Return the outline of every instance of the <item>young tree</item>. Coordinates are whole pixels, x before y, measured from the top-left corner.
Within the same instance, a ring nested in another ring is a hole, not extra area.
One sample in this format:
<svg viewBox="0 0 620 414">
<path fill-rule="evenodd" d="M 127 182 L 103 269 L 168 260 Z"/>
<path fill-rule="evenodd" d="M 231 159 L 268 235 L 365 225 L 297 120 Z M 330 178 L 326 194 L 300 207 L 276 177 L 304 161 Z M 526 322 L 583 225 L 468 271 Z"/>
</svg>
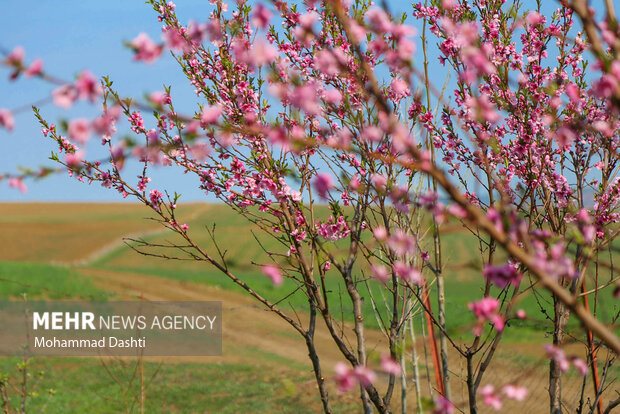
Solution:
<svg viewBox="0 0 620 414">
<path fill-rule="evenodd" d="M 59 150 L 52 157 L 78 179 L 96 183 L 143 202 L 157 214 L 161 223 L 184 239 L 165 255 L 142 240 L 132 246 L 142 254 L 201 261 L 212 265 L 292 326 L 302 337 L 310 357 L 324 411 L 331 412 L 328 378 L 314 341 L 318 323 L 325 327 L 345 362 L 335 367 L 335 378 L 342 391 L 357 387 L 364 412 L 395 410 L 394 391 L 401 389 L 400 410 L 407 411 L 407 357 L 413 352 L 414 373 L 418 373 L 417 357 L 408 337 L 415 317 L 424 315 L 433 357 L 436 412 L 478 411 L 479 400 L 500 410 L 503 397 L 522 401 L 528 390 L 509 379 L 499 390 L 483 380 L 511 320 L 527 317 L 516 305 L 526 296 L 549 292 L 554 312 L 540 311 L 553 322 L 552 342 L 548 344 L 550 413 L 562 413 L 562 375 L 572 364 L 584 377 L 580 410 L 611 411 L 619 400 L 602 404 L 608 373 L 620 349 L 620 341 L 613 331 L 618 315 L 597 314 L 597 302 L 605 290 L 619 290 L 613 264 L 618 215 L 618 112 L 620 100 L 620 40 L 613 4 L 606 2 L 606 17 L 599 23 L 585 1 L 562 2 L 550 13 L 537 1 L 535 9 L 502 0 L 432 1 L 413 5 L 410 13 L 397 17 L 367 1 L 307 1 L 303 5 L 277 1 L 269 6 L 238 1 L 234 11 L 223 1 L 214 1 L 207 21 L 182 24 L 175 15 L 175 4 L 154 0 L 150 2 L 163 25 L 161 45 L 142 33 L 130 43 L 136 59 L 149 63 L 169 49 L 203 103 L 190 115 L 176 112 L 169 88 L 143 103 L 122 97 L 106 77 L 100 84 L 87 72 L 53 91 L 54 103 L 68 108 L 76 99 L 103 100 L 102 114 L 94 120 L 75 119 L 67 123 L 66 131 L 47 122 L 38 108 L 34 109 L 45 136 L 58 142 Z M 148 178 L 152 166 L 174 166 L 199 179 L 201 188 L 255 225 L 272 243 L 257 238 L 267 253 L 260 270 L 277 285 L 287 279 L 292 293 L 306 296 L 305 319 L 279 306 L 282 298 L 268 298 L 236 275 L 211 229 L 212 247 L 199 245 L 187 225 L 178 222 L 174 212 L 180 196 L 161 193 Z M 460 225 L 479 242 L 481 298 L 468 304 L 475 320 L 471 337 L 464 339 L 446 329 L 445 284 L 446 271 L 440 229 Z M 375 317 L 385 338 L 381 368 L 386 374 L 378 379 L 369 356 L 368 318 Z M 465 361 L 467 402 L 459 401 L 452 391 L 449 355 Z M 564 353 L 570 317 L 579 322 L 586 361 Z M 28 66 L 17 49 L 2 62 L 18 76 L 23 72 L 51 80 L 35 62 Z M 83 147 L 94 131 L 110 154 L 106 160 L 88 160 Z M 126 118 L 135 137 L 130 140 L 115 137 L 117 121 Z M 452 76 L 440 89 L 432 72 L 438 65 Z M 11 113 L 0 110 L 0 125 L 13 129 Z M 125 162 L 132 157 L 141 161 L 138 179 Z M 584 400 L 586 381 L 592 383 L 593 401 Z M 418 374 L 414 374 L 419 412 L 422 408 Z M 144 119 L 141 111 L 153 111 L 153 123 Z M 595 55 L 591 65 L 583 57 L 588 49 Z M 422 61 L 413 58 L 416 47 L 422 49 Z M 334 279 L 344 288 L 340 293 L 332 290 Z"/>
</svg>

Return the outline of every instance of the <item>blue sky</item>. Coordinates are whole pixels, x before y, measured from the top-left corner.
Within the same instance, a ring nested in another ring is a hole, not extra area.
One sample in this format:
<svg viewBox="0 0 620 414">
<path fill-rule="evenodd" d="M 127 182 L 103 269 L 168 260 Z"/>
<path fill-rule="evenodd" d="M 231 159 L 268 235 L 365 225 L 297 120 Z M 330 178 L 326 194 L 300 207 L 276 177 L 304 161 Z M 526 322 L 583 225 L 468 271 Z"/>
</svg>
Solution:
<svg viewBox="0 0 620 414">
<path fill-rule="evenodd" d="M 46 72 L 69 81 L 82 69 L 89 69 L 97 76 L 109 75 L 119 92 L 125 96 L 143 97 L 145 93 L 162 89 L 163 84 L 172 85 L 172 96 L 179 112 L 194 112 L 196 99 L 192 89 L 174 61 L 168 56 L 151 65 L 133 62 L 131 53 L 122 42 L 133 39 L 139 32 L 145 32 L 155 39 L 159 39 L 161 26 L 154 11 L 141 0 L 112 0 L 100 1 L 66 0 L 53 2 L 33 0 L 12 1 L 0 0 L 5 6 L 0 17 L 0 46 L 7 51 L 18 45 L 25 47 L 27 63 L 38 57 L 44 59 Z M 52 141 L 44 138 L 30 108 L 28 108 L 16 114 L 16 128 L 11 134 L 0 128 L 0 140 L 3 150 L 0 154 L 0 172 L 14 172 L 20 167 L 54 166 L 48 158 L 55 147 Z M 122 199 L 116 192 L 101 188 L 99 184 L 85 185 L 62 173 L 37 181 L 27 180 L 29 191 L 25 194 L 7 187 L 6 182 L 0 183 L 0 201 L 31 201 L 44 200 L 67 201 L 116 201 Z M 9 71 L 0 69 L 0 108 L 14 109 L 26 106 L 48 96 L 53 87 L 43 81 L 21 78 L 15 82 L 8 81 Z M 158 189 L 173 189 L 182 194 L 184 200 L 202 200 L 205 196 L 198 188 L 198 180 L 170 168 L 153 170 L 151 176 Z M 192 20 L 205 21 L 213 7 L 207 0 L 177 0 L 177 13 L 181 22 Z M 97 109 L 86 104 L 77 104 L 67 112 L 48 103 L 40 108 L 44 118 L 52 122 L 60 118 L 95 117 Z M 87 154 L 101 154 L 97 140 L 92 138 Z M 391 2 L 393 11 L 399 8 L 398 2 Z"/>
<path fill-rule="evenodd" d="M 172 95 L 179 112 L 194 112 L 196 99 L 192 89 L 174 61 L 168 56 L 151 65 L 133 62 L 131 52 L 123 46 L 123 42 L 132 39 L 141 31 L 159 40 L 161 26 L 154 11 L 141 0 L 110 0 L 102 1 L 66 0 L 53 2 L 32 0 L 12 1 L 0 1 L 5 6 L 0 17 L 0 47 L 9 50 L 18 45 L 25 47 L 27 61 L 42 57 L 47 72 L 70 81 L 81 69 L 90 69 L 96 76 L 109 75 L 122 95 L 140 97 L 149 91 L 162 90 L 162 84 L 172 85 Z M 45 140 L 30 109 L 16 113 L 17 128 L 11 134 L 0 128 L 0 140 L 3 150 L 0 154 L 0 172 L 14 172 L 19 167 L 54 166 L 47 158 L 55 148 L 51 140 Z M 27 195 L 6 187 L 6 182 L 0 183 L 0 201 L 41 200 L 74 201 L 121 200 L 120 194 L 101 188 L 98 184 L 88 185 L 80 183 L 63 173 L 40 181 L 27 181 L 29 189 Z M 49 95 L 52 86 L 41 81 L 20 78 L 17 82 L 8 82 L 8 70 L 0 70 L 0 108 L 14 109 L 28 105 Z M 154 170 L 151 174 L 159 189 L 172 189 L 183 194 L 185 200 L 205 199 L 195 177 L 183 176 L 180 171 L 167 168 Z M 204 22 L 213 6 L 206 0 L 177 0 L 177 12 L 181 21 L 186 22 L 191 18 Z M 62 117 L 93 117 L 98 114 L 96 108 L 85 104 L 78 104 L 68 112 L 48 104 L 41 107 L 43 116 L 52 122 Z M 407 2 L 389 1 L 391 11 L 395 14 L 403 9 L 411 10 Z M 88 148 L 89 154 L 97 154 L 99 140 L 93 139 Z M 431 56 L 431 72 L 436 72 L 437 60 Z M 438 76 L 435 83 L 441 86 L 446 78 Z M 556 2 L 546 2 L 545 7 L 558 7 Z"/>
<path fill-rule="evenodd" d="M 181 110 L 192 111 L 195 95 L 177 65 L 169 56 L 151 65 L 133 62 L 131 52 L 123 46 L 123 42 L 132 39 L 140 32 L 145 32 L 159 40 L 161 26 L 154 11 L 142 1 L 74 1 L 47 2 L 26 0 L 18 2 L 6 2 L 0 17 L 0 47 L 10 50 L 19 44 L 25 48 L 27 61 L 42 57 L 47 72 L 63 79 L 70 80 L 83 69 L 90 69 L 96 76 L 109 75 L 122 95 L 142 97 L 149 91 L 162 90 L 163 83 L 173 86 L 172 95 Z M 53 164 L 48 158 L 54 147 L 53 142 L 44 138 L 31 110 L 27 109 L 16 114 L 16 129 L 11 133 L 0 129 L 0 140 L 3 150 L 0 154 L 0 172 L 15 172 L 19 166 L 34 167 Z M 0 183 L 0 201 L 35 200 L 65 200 L 69 201 L 88 200 L 118 200 L 122 198 L 117 193 L 101 188 L 98 184 L 88 185 L 80 183 L 63 173 L 44 180 L 26 182 L 30 190 L 25 195 L 7 187 L 6 182 Z M 8 70 L 1 70 L 0 75 L 0 107 L 13 109 L 28 105 L 49 95 L 53 87 L 43 81 L 21 78 L 14 82 L 8 82 Z M 197 188 L 197 181 L 191 180 L 170 169 L 161 169 L 153 174 L 161 189 L 183 182 L 179 191 L 188 200 L 200 199 L 203 195 Z M 186 23 L 190 17 L 205 21 L 212 6 L 205 0 L 178 0 L 179 18 Z M 80 103 L 67 112 L 48 104 L 41 107 L 41 113 L 51 122 L 61 117 L 94 117 L 97 113 L 96 108 Z M 98 140 L 92 139 L 88 149 L 90 154 L 97 154 Z"/>
</svg>

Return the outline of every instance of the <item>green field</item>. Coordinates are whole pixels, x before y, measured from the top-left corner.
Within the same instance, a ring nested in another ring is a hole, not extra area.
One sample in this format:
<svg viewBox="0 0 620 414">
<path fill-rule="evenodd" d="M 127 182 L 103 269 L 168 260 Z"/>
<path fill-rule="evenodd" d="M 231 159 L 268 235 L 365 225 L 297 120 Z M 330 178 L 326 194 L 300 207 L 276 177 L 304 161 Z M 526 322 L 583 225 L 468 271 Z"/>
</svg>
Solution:
<svg viewBox="0 0 620 414">
<path fill-rule="evenodd" d="M 264 296 L 276 303 L 285 298 L 279 307 L 307 310 L 307 298 L 300 292 L 290 295 L 297 285 L 287 279 L 281 287 L 275 287 L 252 262 L 266 263 L 264 251 L 252 236 L 252 231 L 266 248 L 278 248 L 274 241 L 262 235 L 241 217 L 230 211 L 224 206 L 213 206 L 189 223 L 191 229 L 195 229 L 192 235 L 207 251 L 214 253 L 213 242 L 202 228 L 209 227 L 216 221 L 216 238 L 221 249 L 227 251 L 232 272 Z M 472 337 L 470 332 L 475 319 L 467 307 L 468 303 L 482 298 L 484 287 L 477 239 L 468 232 L 461 231 L 442 235 L 442 243 L 445 263 L 447 330 L 458 338 L 465 340 Z M 244 291 L 215 268 L 204 262 L 181 262 L 137 255 L 130 247 L 123 246 L 104 255 L 90 265 L 97 268 L 129 273 L 137 273 L 190 282 L 203 283 L 238 292 Z M 534 337 L 539 338 L 552 329 L 552 321 L 544 318 L 541 308 L 551 316 L 553 305 L 546 291 L 536 290 L 534 295 L 531 290 L 519 297 L 514 309 L 523 309 L 530 317 L 526 321 L 514 320 L 509 324 L 520 329 L 506 329 L 504 341 L 513 342 L 531 341 Z M 377 329 L 379 325 L 373 309 L 371 296 L 381 310 L 385 309 L 383 298 L 385 290 L 381 284 L 371 280 L 360 285 L 361 294 L 365 297 L 364 309 L 368 326 Z M 617 301 L 612 298 L 610 288 L 597 298 L 602 306 L 598 310 L 602 319 L 609 321 L 618 310 Z M 331 278 L 327 278 L 328 300 L 341 306 L 338 298 L 346 289 L 336 270 L 331 270 Z M 145 237 L 144 240 L 154 243 L 163 244 L 176 241 L 174 233 Z M 352 304 L 345 298 L 341 307 L 346 315 L 352 313 Z M 432 298 L 436 298 L 436 286 L 431 278 Z M 578 329 L 577 321 L 571 321 L 570 328 Z M 493 288 L 492 293 L 499 295 L 500 291 Z M 524 279 L 523 287 L 532 282 Z M 358 275 L 367 274 L 358 269 Z M 153 249 L 154 253 L 163 250 Z"/>
<path fill-rule="evenodd" d="M 27 411 L 34 413 L 84 413 L 101 414 L 131 412 L 141 412 L 141 395 L 144 396 L 144 412 L 151 413 L 239 413 L 240 407 L 250 407 L 257 412 L 280 413 L 314 413 L 318 408 L 312 395 L 306 392 L 305 387 L 310 377 L 300 374 L 299 368 L 293 367 L 264 358 L 256 365 L 228 364 L 208 364 L 144 362 L 141 368 L 136 361 L 104 361 L 108 368 L 103 368 L 103 362 L 92 358 L 59 358 L 39 357 L 29 362 L 29 385 L 32 390 L 32 397 L 27 400 Z M 0 363 L 0 372 L 18 374 L 22 361 L 16 358 L 1 358 Z M 345 402 L 337 402 L 334 408 L 340 412 L 346 412 L 352 407 Z M 12 392 L 11 406 L 19 407 L 21 401 L 19 396 Z M 140 393 L 144 381 L 144 394 Z"/>
<path fill-rule="evenodd" d="M 98 300 L 105 300 L 114 294 L 95 287 L 91 281 L 80 276 L 76 270 L 69 267 L 29 262 L 16 262 L 0 261 L 0 299 L 5 300 L 52 299 L 56 300 L 67 299 Z"/>
<path fill-rule="evenodd" d="M 232 307 L 261 307 L 247 299 L 242 289 L 205 262 L 167 260 L 139 255 L 119 240 L 128 236 L 160 244 L 177 241 L 174 234 L 162 231 L 138 205 L 52 205 L 44 210 L 28 205 L 0 205 L 0 222 L 7 230 L 0 234 L 0 262 L 0 299 L 23 300 L 52 299 L 112 300 L 124 297 L 132 289 L 121 284 L 140 275 L 152 286 L 161 285 L 159 293 L 178 286 L 198 295 L 200 287 L 217 288 L 225 298 L 221 300 Z M 312 413 L 320 410 L 313 377 L 304 353 L 289 356 L 286 349 L 279 349 L 281 341 L 294 341 L 303 350 L 303 344 L 291 329 L 283 329 L 263 322 L 255 327 L 264 330 L 270 344 L 254 344 L 250 336 L 246 341 L 225 343 L 225 354 L 222 360 L 209 359 L 197 361 L 168 360 L 164 363 L 144 361 L 144 412 L 215 413 L 245 413 L 250 406 L 254 412 L 287 412 Z M 28 411 L 52 413 L 97 413 L 140 412 L 140 376 L 134 359 L 104 361 L 94 358 L 62 358 L 38 357 L 28 361 Z M 222 205 L 191 204 L 180 209 L 180 221 L 190 224 L 190 233 L 203 248 L 212 253 L 216 251 L 204 228 L 216 223 L 216 237 L 220 247 L 226 254 L 231 271 L 257 291 L 287 311 L 305 312 L 308 300 L 299 292 L 289 295 L 296 287 L 291 280 L 276 288 L 255 263 L 266 263 L 265 254 L 252 235 L 254 227 Z M 442 235 L 448 330 L 457 340 L 470 341 L 475 320 L 466 304 L 483 296 L 477 240 L 464 230 Z M 525 365 L 540 369 L 540 344 L 547 342 L 552 323 L 540 312 L 540 305 L 551 316 L 552 305 L 546 292 L 528 293 L 519 298 L 516 308 L 525 310 L 529 316 L 526 320 L 511 320 L 506 328 L 501 353 L 504 366 Z M 0 377 L 7 381 L 12 407 L 20 406 L 19 390 L 23 381 L 20 358 L 1 358 Z M 384 288 L 376 281 L 360 284 L 367 327 L 379 328 L 370 298 L 374 298 L 381 313 L 385 313 Z M 346 289 L 333 269 L 326 278 L 329 302 L 336 305 Z M 604 320 L 610 320 L 617 311 L 617 303 L 607 291 L 599 300 L 598 314 Z M 355 405 L 354 396 L 337 394 L 331 381 L 335 412 L 347 412 Z M 116 276 L 105 285 L 90 276 L 94 271 Z M 255 233 L 265 248 L 283 250 L 274 241 Z M 351 314 L 351 304 L 345 299 L 338 313 Z M 429 280 L 435 305 L 436 291 L 434 280 Z M 577 322 L 570 320 L 568 331 L 578 330 Z M 24 223 L 34 223 L 31 230 L 21 231 Z M 377 364 L 378 356 L 372 349 L 368 355 Z M 531 353 L 522 353 L 522 345 L 530 346 Z M 501 382 L 505 371 L 497 370 L 496 374 Z M 362 267 L 355 270 L 359 277 L 364 273 Z M 416 323 L 422 327 L 422 318 L 418 315 Z M 324 368 L 331 377 L 331 365 Z M 172 281 L 183 282 L 178 285 L 169 285 Z"/>
</svg>

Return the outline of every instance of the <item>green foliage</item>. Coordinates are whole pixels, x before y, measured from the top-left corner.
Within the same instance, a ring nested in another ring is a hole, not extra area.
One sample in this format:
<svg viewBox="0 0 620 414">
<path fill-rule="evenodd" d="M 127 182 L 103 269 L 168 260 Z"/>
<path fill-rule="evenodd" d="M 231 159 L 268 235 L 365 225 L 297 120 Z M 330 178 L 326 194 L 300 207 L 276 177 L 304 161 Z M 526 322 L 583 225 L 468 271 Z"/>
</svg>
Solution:
<svg viewBox="0 0 620 414">
<path fill-rule="evenodd" d="M 145 362 L 143 370 L 145 389 L 144 413 L 190 413 L 194 412 L 227 413 L 246 412 L 250 406 L 253 412 L 284 413 L 315 413 L 319 408 L 318 403 L 312 394 L 308 395 L 305 383 L 312 380 L 311 373 L 307 371 L 302 374 L 284 364 L 258 363 L 252 366 L 243 364 L 215 364 L 165 363 Z M 27 412 L 55 414 L 84 413 L 140 413 L 140 381 L 134 371 L 136 361 L 126 361 L 122 364 L 111 364 L 107 360 L 108 367 L 118 382 L 102 368 L 102 361 L 95 358 L 82 359 L 70 358 L 37 358 L 31 362 L 31 369 L 49 373 L 37 379 L 35 394 L 27 401 Z M 0 372 L 10 371 L 18 361 L 12 358 L 0 359 Z M 354 408 L 335 401 L 335 412 L 349 412 Z M 19 406 L 19 395 L 12 394 L 11 406 Z"/>
<path fill-rule="evenodd" d="M 91 281 L 82 277 L 74 270 L 70 268 L 45 264 L 24 262 L 12 262 L 0 261 L 0 300 L 21 298 L 25 295 L 27 299 L 67 299 L 67 298 L 88 300 L 92 299 L 103 300 L 109 297 L 108 293 L 94 287 Z"/>
</svg>

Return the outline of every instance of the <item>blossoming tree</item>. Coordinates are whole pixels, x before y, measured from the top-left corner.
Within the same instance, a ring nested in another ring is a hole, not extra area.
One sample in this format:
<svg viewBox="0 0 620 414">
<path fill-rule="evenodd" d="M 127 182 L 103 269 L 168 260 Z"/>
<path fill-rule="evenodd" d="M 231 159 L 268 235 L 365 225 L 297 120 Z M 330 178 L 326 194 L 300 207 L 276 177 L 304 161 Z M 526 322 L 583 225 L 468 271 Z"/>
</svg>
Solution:
<svg viewBox="0 0 620 414">
<path fill-rule="evenodd" d="M 618 113 L 620 102 L 620 35 L 612 2 L 606 0 L 602 19 L 583 1 L 560 1 L 550 14 L 538 0 L 532 7 L 500 0 L 432 1 L 413 5 L 409 14 L 398 17 L 368 1 L 305 1 L 304 5 L 275 1 L 270 6 L 237 1 L 234 10 L 221 0 L 213 1 L 208 21 L 185 24 L 177 20 L 174 3 L 150 0 L 163 26 L 161 43 L 141 33 L 130 44 L 136 60 L 150 63 L 169 50 L 202 102 L 194 113 L 178 114 L 169 90 L 154 93 L 144 102 L 124 98 L 107 77 L 100 81 L 85 71 L 73 82 L 60 83 L 52 93 L 54 103 L 68 110 L 77 99 L 103 103 L 100 117 L 70 120 L 64 128 L 53 125 L 35 108 L 44 136 L 59 143 L 53 158 L 79 180 L 96 183 L 142 202 L 157 214 L 161 223 L 184 240 L 165 254 L 138 240 L 132 246 L 143 254 L 200 261 L 214 267 L 298 331 L 306 346 L 324 411 L 331 412 L 329 382 L 334 378 L 341 392 L 357 387 L 363 412 L 407 410 L 407 392 L 413 382 L 416 412 L 424 411 L 413 319 L 423 317 L 435 376 L 428 380 L 436 412 L 478 411 L 480 402 L 499 410 L 506 399 L 523 401 L 529 393 L 516 376 L 499 385 L 484 382 L 506 329 L 518 329 L 510 323 L 531 317 L 518 307 L 525 296 L 549 293 L 551 311 L 540 308 L 552 326 L 552 337 L 545 348 L 549 361 L 548 391 L 550 413 L 562 413 L 562 374 L 572 368 L 584 376 L 579 412 L 610 412 L 620 401 L 606 390 L 620 345 L 614 329 L 618 314 L 597 313 L 598 297 L 619 287 L 613 264 L 620 192 L 618 173 Z M 177 166 L 200 180 L 200 188 L 254 224 L 269 240 L 260 270 L 276 284 L 290 283 L 291 294 L 304 294 L 308 303 L 302 318 L 279 305 L 282 299 L 265 296 L 233 271 L 213 232 L 211 246 L 200 245 L 188 225 L 177 221 L 175 211 L 179 196 L 160 192 L 148 176 L 154 166 Z M 441 229 L 467 230 L 478 245 L 477 273 L 480 297 L 468 304 L 474 321 L 467 336 L 446 329 L 445 279 L 449 277 Z M 36 76 L 55 82 L 38 60 L 27 64 L 19 47 L 3 58 L 13 77 Z M 344 362 L 326 369 L 315 343 L 316 329 L 325 329 Z M 110 154 L 103 160 L 90 160 L 83 148 L 94 133 Z M 370 345 L 367 319 L 375 318 L 384 339 Z M 564 353 L 568 334 L 584 345 L 580 356 Z M 116 136 L 116 123 L 125 118 L 134 135 L 131 140 Z M 455 380 L 449 365 L 456 360 L 464 362 L 465 376 Z M 452 76 L 441 87 L 431 73 L 437 66 Z M 10 111 L 0 110 L 0 126 L 15 128 Z M 125 164 L 130 158 L 141 162 L 138 174 Z M 7 176 L 12 186 L 23 187 L 22 176 Z M 370 350 L 380 350 L 380 362 L 368 357 Z M 329 281 L 337 279 L 343 290 L 334 292 Z M 570 319 L 579 322 L 580 332 L 568 328 Z M 453 389 L 463 386 L 464 400 Z M 424 58 L 412 58 L 418 48 Z M 586 383 L 592 398 L 586 402 Z"/>
</svg>

